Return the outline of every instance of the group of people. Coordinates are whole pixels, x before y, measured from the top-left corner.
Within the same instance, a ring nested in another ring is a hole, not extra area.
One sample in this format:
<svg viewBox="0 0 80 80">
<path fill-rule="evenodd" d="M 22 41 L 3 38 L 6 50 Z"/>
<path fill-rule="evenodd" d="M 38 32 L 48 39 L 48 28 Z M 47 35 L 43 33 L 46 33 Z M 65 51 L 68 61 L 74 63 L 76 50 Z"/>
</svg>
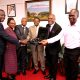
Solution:
<svg viewBox="0 0 80 80">
<path fill-rule="evenodd" d="M 64 39 L 64 48 L 65 46 L 63 58 L 64 58 L 64 64 L 65 70 L 66 80 L 77 80 L 78 70 L 78 61 L 77 63 L 78 58 L 80 55 L 80 28 L 79 24 L 77 20 L 79 16 L 79 11 L 75 9 L 72 9 L 69 13 L 69 18 L 70 24 L 67 26 L 66 26 L 65 30 L 61 28 L 61 27 L 56 21 L 55 15 L 54 14 L 50 14 L 48 17 L 48 25 L 47 23 L 46 27 L 48 31 L 48 39 L 43 40 L 39 42 L 41 44 L 39 45 L 30 44 L 31 50 L 34 65 L 34 69 L 35 67 L 33 74 L 39 73 L 38 72 L 39 70 L 38 61 L 40 61 L 42 74 L 44 74 L 45 75 L 44 78 L 51 80 L 56 80 L 56 76 L 58 67 L 58 57 L 60 50 L 61 52 L 61 47 L 60 40 L 63 35 Z M 40 19 L 37 17 L 35 17 L 33 21 L 34 23 L 34 25 L 28 28 L 26 27 L 27 21 L 27 19 L 26 18 L 22 18 L 21 23 L 21 25 L 16 25 L 14 18 L 8 18 L 7 23 L 8 27 L 4 30 L 4 28 L 2 22 L 3 22 L 5 18 L 5 14 L 4 10 L 0 9 L 0 80 L 3 80 L 2 74 L 3 68 L 8 75 L 8 77 L 4 79 L 8 79 L 15 80 L 15 74 L 18 73 L 19 75 L 21 71 L 24 74 L 22 75 L 26 75 L 26 71 L 27 65 L 26 67 L 27 49 L 27 45 L 30 40 L 37 38 L 38 34 L 39 27 L 42 27 L 38 24 L 40 23 Z M 48 60 L 49 73 L 50 74 L 46 75 L 45 66 L 44 45 L 45 47 L 46 45 L 45 49 L 46 57 L 47 62 Z"/>
</svg>

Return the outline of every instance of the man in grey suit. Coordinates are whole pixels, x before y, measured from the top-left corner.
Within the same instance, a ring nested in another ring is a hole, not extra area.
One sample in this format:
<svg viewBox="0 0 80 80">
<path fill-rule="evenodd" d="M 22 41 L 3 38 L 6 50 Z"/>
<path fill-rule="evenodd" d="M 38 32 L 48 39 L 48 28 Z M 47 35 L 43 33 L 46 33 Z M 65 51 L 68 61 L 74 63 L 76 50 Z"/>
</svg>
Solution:
<svg viewBox="0 0 80 80">
<path fill-rule="evenodd" d="M 26 64 L 27 52 L 27 45 L 25 44 L 20 44 L 20 45 L 17 51 L 18 53 L 18 65 L 19 63 L 18 68 L 18 73 L 19 75 L 21 71 L 22 72 L 24 76 L 25 74 L 26 76 L 26 66 L 27 68 Z M 26 28 L 27 20 L 26 18 L 22 18 L 21 23 L 21 25 L 17 25 L 17 28 L 16 26 L 15 32 L 19 40 L 23 40 L 26 39 L 27 36 L 29 31 L 27 27 Z"/>
</svg>

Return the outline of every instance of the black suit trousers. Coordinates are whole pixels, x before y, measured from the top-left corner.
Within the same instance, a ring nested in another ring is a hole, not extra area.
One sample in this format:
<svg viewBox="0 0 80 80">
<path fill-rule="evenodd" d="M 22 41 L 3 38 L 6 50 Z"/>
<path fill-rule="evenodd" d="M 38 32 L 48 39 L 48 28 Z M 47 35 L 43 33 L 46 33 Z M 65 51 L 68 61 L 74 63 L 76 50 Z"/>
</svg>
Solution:
<svg viewBox="0 0 80 80">
<path fill-rule="evenodd" d="M 64 64 L 65 70 L 66 80 L 77 80 L 78 70 L 79 70 L 78 67 L 78 62 L 77 61 L 80 54 L 80 49 L 79 48 L 71 49 L 65 48 L 64 52 L 65 50 L 64 55 Z"/>
<path fill-rule="evenodd" d="M 25 71 L 27 66 L 26 65 L 27 52 L 27 47 L 25 46 L 21 46 L 18 48 L 18 52 L 17 50 L 18 56 L 17 54 L 18 58 L 18 72 L 20 70 L 21 71 Z"/>
<path fill-rule="evenodd" d="M 3 55 L 0 55 L 0 78 L 2 78 L 2 76 L 3 66 L 4 60 Z"/>
<path fill-rule="evenodd" d="M 58 67 L 58 53 L 59 53 L 56 49 L 56 51 L 50 50 L 49 51 L 46 47 L 46 59 L 48 63 L 49 69 L 49 73 L 52 78 L 54 78 L 54 80 L 56 80 L 56 76 Z M 50 55 L 50 51 L 53 53 L 51 54 Z"/>
</svg>

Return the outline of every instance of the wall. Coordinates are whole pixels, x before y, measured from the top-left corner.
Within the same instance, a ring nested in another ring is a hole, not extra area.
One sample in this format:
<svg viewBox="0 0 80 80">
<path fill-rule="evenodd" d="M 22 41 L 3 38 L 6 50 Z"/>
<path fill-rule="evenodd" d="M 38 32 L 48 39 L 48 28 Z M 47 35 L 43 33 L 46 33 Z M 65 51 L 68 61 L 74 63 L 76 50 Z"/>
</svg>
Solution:
<svg viewBox="0 0 80 80">
<path fill-rule="evenodd" d="M 68 16 L 69 15 L 65 14 L 65 0 L 52 0 L 52 14 L 53 12 L 56 16 L 56 22 L 57 22 L 63 27 L 64 25 L 65 27 L 68 22 Z M 28 0 L 0 0 L 0 8 L 5 10 L 6 16 L 7 14 L 7 5 L 10 4 L 15 4 L 16 6 L 16 17 L 14 17 L 16 21 L 16 24 L 20 24 L 21 18 L 24 17 L 25 17 L 25 1 L 30 1 Z M 47 23 L 47 21 L 41 21 L 40 25 L 45 27 L 45 26 Z M 80 6 L 79 3 L 80 5 L 80 0 L 78 0 L 78 9 L 80 12 Z M 32 22 L 28 22 L 27 24 L 28 28 L 31 24 L 32 25 L 34 24 Z M 7 15 L 6 18 L 4 22 L 5 28 L 7 27 L 6 21 L 7 19 Z"/>
</svg>

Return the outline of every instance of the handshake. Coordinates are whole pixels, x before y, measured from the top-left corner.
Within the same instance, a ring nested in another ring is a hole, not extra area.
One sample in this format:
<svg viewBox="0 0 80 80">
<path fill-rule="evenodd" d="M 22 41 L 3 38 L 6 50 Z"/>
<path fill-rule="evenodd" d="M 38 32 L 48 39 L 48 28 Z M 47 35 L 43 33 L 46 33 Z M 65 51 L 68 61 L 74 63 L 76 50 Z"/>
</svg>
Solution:
<svg viewBox="0 0 80 80">
<path fill-rule="evenodd" d="M 19 44 L 20 43 L 24 45 L 26 45 L 28 43 L 35 45 L 38 45 L 40 40 L 39 38 L 34 38 L 36 39 L 33 39 L 29 41 L 27 39 L 21 40 L 19 40 Z"/>
</svg>

